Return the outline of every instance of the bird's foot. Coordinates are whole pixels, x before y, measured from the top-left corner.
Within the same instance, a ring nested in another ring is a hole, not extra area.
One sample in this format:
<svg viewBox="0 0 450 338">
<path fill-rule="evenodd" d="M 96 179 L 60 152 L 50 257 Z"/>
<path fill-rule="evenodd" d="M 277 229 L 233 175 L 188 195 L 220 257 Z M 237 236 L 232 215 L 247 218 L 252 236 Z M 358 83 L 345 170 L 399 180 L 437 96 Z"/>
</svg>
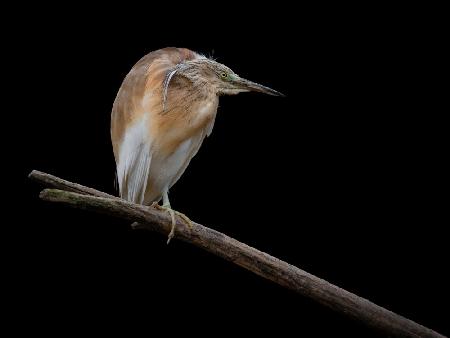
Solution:
<svg viewBox="0 0 450 338">
<path fill-rule="evenodd" d="M 176 220 L 175 215 L 179 216 L 188 226 L 191 230 L 193 228 L 193 224 L 191 220 L 184 214 L 175 210 L 173 210 L 170 206 L 164 205 L 160 205 L 156 202 L 154 202 L 151 206 L 155 208 L 162 211 L 166 211 L 170 214 L 171 218 L 171 230 L 168 236 L 167 244 L 169 244 L 175 233 Z"/>
</svg>

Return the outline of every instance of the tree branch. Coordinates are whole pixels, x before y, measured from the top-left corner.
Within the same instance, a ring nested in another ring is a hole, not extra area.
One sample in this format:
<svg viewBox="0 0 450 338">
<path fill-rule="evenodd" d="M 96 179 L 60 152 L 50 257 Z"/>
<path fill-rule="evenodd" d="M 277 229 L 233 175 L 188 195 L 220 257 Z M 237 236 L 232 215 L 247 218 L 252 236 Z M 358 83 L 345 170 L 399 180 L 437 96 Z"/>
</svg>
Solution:
<svg viewBox="0 0 450 338">
<path fill-rule="evenodd" d="M 219 232 L 193 222 L 192 230 L 178 220 L 174 238 L 187 242 L 232 262 L 258 275 L 320 303 L 331 309 L 364 323 L 373 328 L 377 329 L 390 336 L 394 335 L 402 337 L 445 337 L 436 332 L 379 306 L 365 299 L 327 282 L 296 267 L 238 241 Z M 57 189 L 44 189 L 39 196 L 44 200 L 64 204 L 72 207 L 111 215 L 135 222 L 132 227 L 146 229 L 168 235 L 171 222 L 167 213 L 153 208 L 134 204 L 108 194 L 37 171 L 33 171 L 29 177 L 46 185 Z"/>
</svg>

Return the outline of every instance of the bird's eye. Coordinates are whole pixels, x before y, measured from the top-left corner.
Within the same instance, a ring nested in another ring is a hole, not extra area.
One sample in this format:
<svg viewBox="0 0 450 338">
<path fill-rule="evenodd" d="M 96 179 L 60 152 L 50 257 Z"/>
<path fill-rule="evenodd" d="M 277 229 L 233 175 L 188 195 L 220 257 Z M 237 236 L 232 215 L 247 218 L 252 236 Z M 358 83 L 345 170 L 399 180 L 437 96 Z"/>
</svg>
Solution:
<svg viewBox="0 0 450 338">
<path fill-rule="evenodd" d="M 228 74 L 226 72 L 222 72 L 220 75 L 222 79 L 223 78 L 224 79 L 228 77 Z"/>
</svg>

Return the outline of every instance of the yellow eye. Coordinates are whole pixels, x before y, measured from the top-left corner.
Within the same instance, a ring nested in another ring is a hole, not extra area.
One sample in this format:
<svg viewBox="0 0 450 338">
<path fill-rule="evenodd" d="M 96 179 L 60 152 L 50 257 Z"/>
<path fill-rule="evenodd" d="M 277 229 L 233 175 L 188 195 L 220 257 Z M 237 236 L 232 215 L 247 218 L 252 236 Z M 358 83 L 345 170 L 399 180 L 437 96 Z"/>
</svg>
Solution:
<svg viewBox="0 0 450 338">
<path fill-rule="evenodd" d="M 224 72 L 222 72 L 221 75 L 222 78 L 227 78 L 228 74 Z"/>
</svg>

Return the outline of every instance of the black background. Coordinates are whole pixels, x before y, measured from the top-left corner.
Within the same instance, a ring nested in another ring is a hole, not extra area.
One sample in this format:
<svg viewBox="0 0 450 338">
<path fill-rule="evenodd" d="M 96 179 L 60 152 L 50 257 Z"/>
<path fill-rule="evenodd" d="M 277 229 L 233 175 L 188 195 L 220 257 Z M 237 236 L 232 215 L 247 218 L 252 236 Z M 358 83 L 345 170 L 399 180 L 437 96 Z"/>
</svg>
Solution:
<svg viewBox="0 0 450 338">
<path fill-rule="evenodd" d="M 259 5 L 258 11 L 214 10 L 195 18 L 178 6 L 179 17 L 172 16 L 170 9 L 156 13 L 138 7 L 111 15 L 100 11 L 66 9 L 57 14 L 27 16 L 11 27 L 7 57 L 11 57 L 13 75 L 6 100 L 13 108 L 8 115 L 14 120 L 5 128 L 4 155 L 18 165 L 18 181 L 8 179 L 17 209 L 14 219 L 6 222 L 13 235 L 4 246 L 12 283 L 8 293 L 12 301 L 8 312 L 18 319 L 16 330 L 31 328 L 35 332 L 92 332 L 91 323 L 99 330 L 140 329 L 150 336 L 158 329 L 182 334 L 265 333 L 274 330 L 282 337 L 290 333 L 309 337 L 330 336 L 377 336 L 371 330 L 220 259 L 175 240 L 168 247 L 162 235 L 131 230 L 126 222 L 38 201 L 39 186 L 25 178 L 33 168 L 114 194 L 114 161 L 109 137 L 110 109 L 122 80 L 137 60 L 150 51 L 167 46 L 185 47 L 217 58 L 240 75 L 285 93 L 286 99 L 250 93 L 221 98 L 215 129 L 170 194 L 172 206 L 197 221 L 271 254 L 402 315 L 448 335 L 443 308 L 448 298 L 446 270 L 448 249 L 444 227 L 448 225 L 447 205 L 442 198 L 445 156 L 443 121 L 432 103 L 416 85 L 424 70 L 420 55 L 425 49 L 419 18 L 412 23 L 404 12 L 360 8 L 357 15 L 348 8 L 275 8 Z"/>
</svg>

